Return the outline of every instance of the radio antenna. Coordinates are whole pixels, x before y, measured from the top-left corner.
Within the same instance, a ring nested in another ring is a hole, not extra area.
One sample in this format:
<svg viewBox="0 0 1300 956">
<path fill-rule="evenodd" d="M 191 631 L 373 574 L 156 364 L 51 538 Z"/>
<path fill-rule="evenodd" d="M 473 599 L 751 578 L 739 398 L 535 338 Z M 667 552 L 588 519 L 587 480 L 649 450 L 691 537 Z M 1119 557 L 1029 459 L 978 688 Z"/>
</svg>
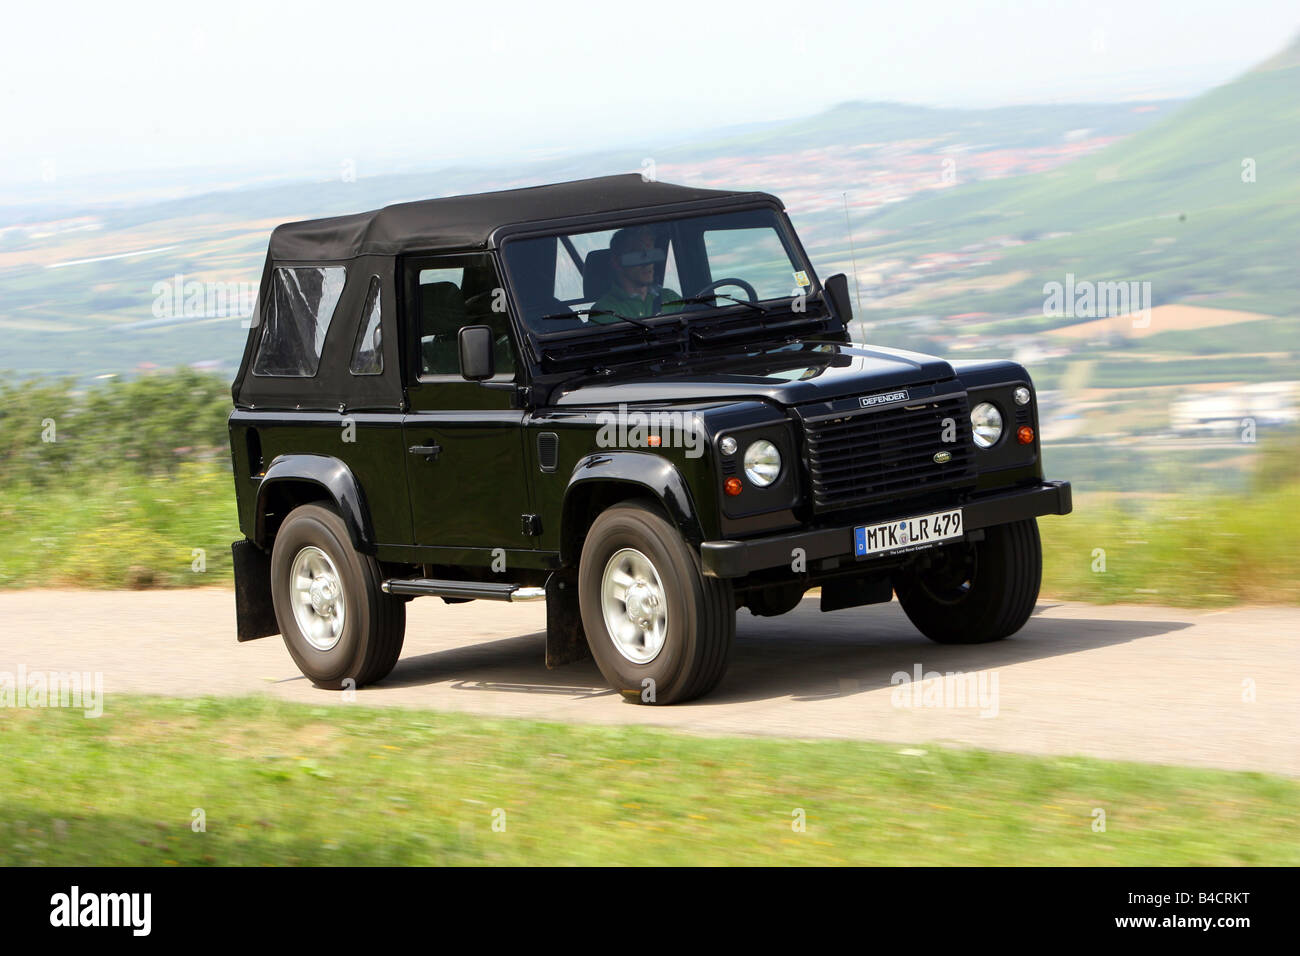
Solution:
<svg viewBox="0 0 1300 956">
<path fill-rule="evenodd" d="M 847 236 L 849 244 L 854 277 L 855 297 L 859 314 L 862 308 L 861 303 L 858 273 L 852 230 L 849 218 L 849 213 L 847 201 L 847 192 L 842 193 Z"/>
</svg>

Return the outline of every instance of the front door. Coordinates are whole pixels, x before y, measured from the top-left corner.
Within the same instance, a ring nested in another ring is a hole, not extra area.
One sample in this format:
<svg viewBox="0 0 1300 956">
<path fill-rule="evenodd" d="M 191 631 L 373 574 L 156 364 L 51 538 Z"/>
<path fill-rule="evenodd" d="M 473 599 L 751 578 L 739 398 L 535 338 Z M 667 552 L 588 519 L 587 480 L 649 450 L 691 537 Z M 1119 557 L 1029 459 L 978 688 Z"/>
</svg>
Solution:
<svg viewBox="0 0 1300 956">
<path fill-rule="evenodd" d="M 533 540 L 523 529 L 522 518 L 531 511 L 525 473 L 523 410 L 512 407 L 518 355 L 507 312 L 502 311 L 496 270 L 490 254 L 475 254 L 409 259 L 404 264 L 409 347 L 416 351 L 409 391 L 410 409 L 404 418 L 404 440 L 415 544 L 432 549 L 426 562 L 492 566 L 497 552 L 531 548 Z M 458 330 L 465 325 L 491 325 L 497 333 L 496 377 L 484 383 L 467 382 L 459 375 Z"/>
</svg>

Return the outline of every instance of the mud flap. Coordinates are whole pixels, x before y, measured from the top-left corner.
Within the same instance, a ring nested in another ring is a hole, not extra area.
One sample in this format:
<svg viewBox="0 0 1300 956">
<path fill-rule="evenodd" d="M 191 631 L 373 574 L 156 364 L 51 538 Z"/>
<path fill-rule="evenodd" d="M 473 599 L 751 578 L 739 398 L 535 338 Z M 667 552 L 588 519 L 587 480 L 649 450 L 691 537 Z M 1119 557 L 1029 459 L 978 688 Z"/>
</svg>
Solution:
<svg viewBox="0 0 1300 956">
<path fill-rule="evenodd" d="M 879 603 L 889 602 L 892 598 L 893 592 L 891 580 L 886 574 L 836 579 L 822 583 L 820 610 L 825 612 Z"/>
<path fill-rule="evenodd" d="M 546 637 L 546 667 L 552 669 L 590 657 L 590 653 L 582 623 L 578 597 L 576 576 L 557 572 L 551 575 L 546 584 L 547 626 Z"/>
<path fill-rule="evenodd" d="M 271 588 L 270 555 L 250 540 L 245 539 L 232 544 L 236 612 L 237 638 L 240 642 L 278 634 L 279 626 L 275 616 Z"/>
</svg>

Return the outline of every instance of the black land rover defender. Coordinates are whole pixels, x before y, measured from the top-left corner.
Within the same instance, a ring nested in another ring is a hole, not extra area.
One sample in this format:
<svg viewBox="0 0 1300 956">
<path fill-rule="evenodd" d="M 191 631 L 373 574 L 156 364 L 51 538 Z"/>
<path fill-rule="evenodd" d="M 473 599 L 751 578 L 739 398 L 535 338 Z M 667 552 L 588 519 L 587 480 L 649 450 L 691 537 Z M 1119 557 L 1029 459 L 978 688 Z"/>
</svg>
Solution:
<svg viewBox="0 0 1300 956">
<path fill-rule="evenodd" d="M 889 601 L 894 594 L 922 634 L 942 643 L 974 643 L 1002 639 L 1025 624 L 1039 592 L 1041 556 L 1036 516 L 1071 510 L 1070 485 L 1043 480 L 1035 393 L 1027 371 L 1013 362 L 957 361 L 852 342 L 846 276 L 818 279 L 779 201 L 770 195 L 679 187 L 631 175 L 389 206 L 376 212 L 282 225 L 272 234 L 254 323 L 234 387 L 230 434 L 241 530 L 234 552 L 239 640 L 281 633 L 300 670 L 320 687 L 342 689 L 380 680 L 394 667 L 404 641 L 405 603 L 414 597 L 546 602 L 548 666 L 591 654 L 610 684 L 634 700 L 670 704 L 708 693 L 724 675 L 740 607 L 763 616 L 790 612 L 816 586 L 823 611 Z"/>
</svg>

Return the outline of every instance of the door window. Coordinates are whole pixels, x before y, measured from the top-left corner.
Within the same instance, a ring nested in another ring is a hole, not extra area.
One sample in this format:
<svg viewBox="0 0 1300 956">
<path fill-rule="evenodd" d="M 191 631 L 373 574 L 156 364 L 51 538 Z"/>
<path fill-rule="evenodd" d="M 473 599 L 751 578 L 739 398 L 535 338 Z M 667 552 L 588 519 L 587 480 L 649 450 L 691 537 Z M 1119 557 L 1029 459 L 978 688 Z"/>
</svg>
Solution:
<svg viewBox="0 0 1300 956">
<path fill-rule="evenodd" d="M 420 376 L 459 376 L 458 334 L 461 328 L 468 325 L 487 325 L 493 329 L 496 345 L 495 362 L 497 375 L 513 376 L 516 366 L 515 351 L 503 289 L 491 257 L 486 254 L 467 255 L 425 260 L 418 263 L 418 308 Z"/>
</svg>

